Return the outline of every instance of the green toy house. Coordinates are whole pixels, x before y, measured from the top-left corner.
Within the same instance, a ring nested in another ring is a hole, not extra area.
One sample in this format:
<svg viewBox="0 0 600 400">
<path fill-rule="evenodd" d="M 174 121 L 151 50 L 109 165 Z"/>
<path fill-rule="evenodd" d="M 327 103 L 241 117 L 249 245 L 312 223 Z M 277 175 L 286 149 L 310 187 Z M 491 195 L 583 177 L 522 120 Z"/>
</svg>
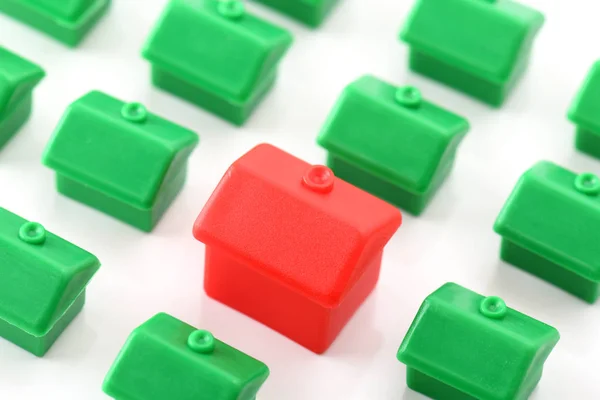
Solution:
<svg viewBox="0 0 600 400">
<path fill-rule="evenodd" d="M 527 400 L 541 378 L 544 363 L 559 339 L 559 334 L 556 329 L 506 306 L 503 300 L 495 296 L 485 297 L 453 283 L 447 283 L 426 298 L 418 312 L 398 351 L 397 358 L 407 366 L 407 387 L 434 399 L 455 400 Z"/>
<path fill-rule="evenodd" d="M 262 3 L 287 15 L 311 27 L 315 28 L 321 25 L 334 7 L 338 2 L 338 0 L 256 0 L 257 2 Z"/>
<path fill-rule="evenodd" d="M 155 316 L 133 331 L 104 380 L 103 389 L 106 394 L 118 400 L 255 400 L 257 392 L 269 375 L 269 368 L 261 362 L 216 339 L 207 331 L 199 330 L 169 315 L 162 313 Z"/>
<path fill-rule="evenodd" d="M 463 92 L 493 106 L 499 107 L 525 71 L 536 35 L 544 23 L 544 16 L 539 12 L 518 3 L 508 0 L 418 0 L 406 22 L 400 37 L 410 46 L 409 64 L 411 69 Z"/>
<path fill-rule="evenodd" d="M 86 286 L 100 266 L 98 259 L 93 255 L 45 230 L 42 225 L 28 221 L 0 207 L 0 336 L 39 357 L 43 356 L 81 310 L 85 301 Z"/>
<path fill-rule="evenodd" d="M 38 30 L 71 47 L 77 46 L 105 13 L 109 7 L 111 0 L 0 0 L 0 11 Z"/>
<path fill-rule="evenodd" d="M 291 44 L 292 36 L 287 31 L 249 14 L 245 10 L 243 2 L 239 0 L 198 0 L 193 2 L 185 0 L 171 0 L 157 24 L 143 51 L 143 56 L 152 64 L 152 78 L 154 85 L 201 107 L 237 125 L 243 124 L 274 83 L 279 62 Z"/>
<path fill-rule="evenodd" d="M 43 78 L 45 74 L 43 70 L 37 65 L 32 63 L 9 51 L 4 48 L 0 47 L 0 149 L 4 146 L 28 120 L 31 113 L 32 105 L 32 92 L 35 87 Z"/>
<path fill-rule="evenodd" d="M 93 207 L 144 231 L 151 231 L 180 191 L 185 182 L 188 158 L 200 139 L 195 133 L 149 112 L 140 103 L 125 103 L 101 92 L 92 91 L 71 104 L 64 115 L 48 144 L 43 157 L 43 163 L 56 171 L 57 190 L 67 196 Z"/>
<path fill-rule="evenodd" d="M 585 81 L 572 104 L 568 114 L 569 119 L 576 124 L 576 137 L 575 144 L 577 149 L 594 157 L 600 158 L 600 116 L 597 111 L 600 107 L 600 61 L 597 61 L 591 68 Z"/>
<path fill-rule="evenodd" d="M 414 87 L 396 87 L 372 76 L 364 76 L 346 87 L 321 131 L 317 142 L 328 151 L 328 164 L 337 176 L 370 193 L 415 215 L 420 214 L 448 175 L 453 165 L 457 148 L 469 128 L 468 122 L 463 118 L 422 99 L 420 92 Z"/>
<path fill-rule="evenodd" d="M 535 165 L 522 175 L 495 222 L 494 229 L 502 238 L 500 254 L 503 260 L 543 279 L 590 303 L 595 302 L 600 295 L 600 247 L 598 241 L 600 234 L 600 178 L 590 173 L 576 174 L 555 164 L 543 161 Z"/>
</svg>

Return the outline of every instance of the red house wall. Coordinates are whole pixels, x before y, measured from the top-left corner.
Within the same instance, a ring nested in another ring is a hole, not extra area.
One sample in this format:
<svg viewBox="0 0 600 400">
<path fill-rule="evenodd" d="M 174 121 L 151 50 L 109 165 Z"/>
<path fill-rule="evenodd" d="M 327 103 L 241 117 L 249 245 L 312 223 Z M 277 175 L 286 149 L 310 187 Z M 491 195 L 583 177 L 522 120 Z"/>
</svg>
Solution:
<svg viewBox="0 0 600 400">
<path fill-rule="evenodd" d="M 204 284 L 206 293 L 211 297 L 270 327 L 301 345 L 318 354 L 326 351 L 358 308 L 373 289 L 378 279 L 381 263 L 382 251 L 368 261 L 363 275 L 348 292 L 338 307 L 326 308 L 313 301 L 309 296 L 270 277 L 232 258 L 225 252 L 208 245 L 206 251 L 205 275 Z"/>
</svg>

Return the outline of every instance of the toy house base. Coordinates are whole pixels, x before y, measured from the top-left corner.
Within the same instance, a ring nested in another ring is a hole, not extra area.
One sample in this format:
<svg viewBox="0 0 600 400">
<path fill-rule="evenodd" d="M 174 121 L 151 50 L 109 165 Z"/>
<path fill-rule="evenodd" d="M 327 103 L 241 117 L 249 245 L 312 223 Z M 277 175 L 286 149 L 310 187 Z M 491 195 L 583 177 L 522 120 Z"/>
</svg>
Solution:
<svg viewBox="0 0 600 400">
<path fill-rule="evenodd" d="M 17 132 L 24 124 L 28 120 L 31 113 L 32 105 L 32 96 L 28 95 L 20 101 L 15 103 L 13 107 L 9 108 L 2 114 L 0 114 L 0 148 L 2 148 Z"/>
<path fill-rule="evenodd" d="M 56 185 L 57 189 L 61 194 L 97 209 L 141 230 L 149 233 L 153 229 L 169 206 L 174 200 L 185 183 L 187 172 L 187 167 L 183 165 L 171 176 L 167 176 L 155 202 L 151 208 L 138 208 L 108 195 L 104 193 L 61 174 L 56 174 Z"/>
<path fill-rule="evenodd" d="M 581 128 L 577 128 L 576 133 L 575 145 L 578 150 L 591 156 L 600 159 L 600 135 L 597 134 L 589 130 Z"/>
<path fill-rule="evenodd" d="M 299 21 L 313 28 L 320 26 L 335 5 L 337 4 L 338 0 L 325 0 L 320 2 L 310 2 L 293 0 L 289 1 L 273 0 L 256 0 L 259 2 L 290 16 Z"/>
<path fill-rule="evenodd" d="M 521 269 L 539 277 L 568 292 L 590 303 L 594 303 L 600 295 L 600 283 L 591 281 L 565 269 L 554 263 L 533 253 L 514 243 L 506 239 L 502 239 L 500 255 L 501 259 Z"/>
<path fill-rule="evenodd" d="M 1 337 L 11 342 L 36 356 L 41 357 L 46 353 L 66 328 L 79 313 L 83 308 L 85 301 L 85 290 L 77 298 L 62 317 L 57 322 L 47 334 L 41 337 L 37 337 L 25 332 L 17 327 L 6 322 L 0 319 L 0 337 Z"/>
<path fill-rule="evenodd" d="M 526 63 L 524 62 L 510 82 L 505 84 L 497 84 L 475 76 L 461 69 L 455 67 L 443 61 L 437 59 L 417 50 L 410 49 L 409 65 L 411 70 L 424 75 L 432 79 L 436 80 L 492 106 L 497 107 L 501 106 L 505 100 L 508 93 L 513 86 L 525 67 Z"/>
<path fill-rule="evenodd" d="M 206 293 L 212 298 L 239 311 L 271 328 L 317 354 L 324 353 L 329 347 L 349 320 L 375 287 L 379 276 L 382 252 L 376 255 L 365 268 L 364 274 L 351 289 L 339 306 L 332 308 L 326 308 L 308 298 L 299 292 L 290 291 L 279 282 L 259 272 L 232 258 L 229 254 L 207 245 L 206 252 L 205 275 L 204 284 Z M 295 318 L 288 318 L 291 314 Z"/>
<path fill-rule="evenodd" d="M 243 125 L 250 116 L 256 107 L 269 91 L 273 85 L 276 79 L 276 71 L 274 70 L 260 83 L 252 94 L 246 99 L 225 98 L 179 78 L 172 74 L 158 67 L 152 67 L 152 81 L 155 86 L 192 103 L 234 124 L 239 126 Z"/>
<path fill-rule="evenodd" d="M 434 178 L 428 191 L 424 193 L 417 193 L 403 189 L 385 180 L 379 178 L 359 167 L 339 157 L 329 154 L 327 160 L 327 164 L 333 171 L 336 176 L 412 214 L 416 216 L 420 215 L 424 210 L 432 198 L 451 171 L 454 161 L 454 156 Z"/>
<path fill-rule="evenodd" d="M 472 396 L 458 389 L 419 371 L 411 367 L 407 367 L 407 386 L 411 389 L 424 395 L 432 399 L 455 400 L 478 400 L 478 398 Z M 542 375 L 542 368 L 537 373 L 529 375 L 517 398 L 512 394 L 507 394 L 502 400 L 527 400 L 536 387 L 540 380 Z"/>
<path fill-rule="evenodd" d="M 48 11 L 34 6 L 28 5 L 21 0 L 2 0 L 0 3 L 0 11 L 42 32 L 71 47 L 78 45 L 88 32 L 105 13 L 110 5 L 110 0 L 93 0 L 86 11 L 74 21 L 59 20 L 56 15 Z"/>
<path fill-rule="evenodd" d="M 424 395 L 432 399 L 457 400 L 476 400 L 478 399 L 442 382 L 413 368 L 407 367 L 406 378 L 407 376 L 407 386 L 411 389 Z"/>
<path fill-rule="evenodd" d="M 124 393 L 116 388 L 112 386 L 110 381 L 105 381 L 102 387 L 102 391 L 110 397 L 116 400 L 137 400 L 137 397 L 132 397 L 130 393 Z M 256 396 L 248 397 L 247 398 L 248 394 L 244 392 L 238 400 L 256 400 L 257 398 Z M 258 388 L 250 387 L 246 390 L 251 391 L 255 389 L 257 392 Z M 209 398 L 211 397 L 205 397 L 203 395 L 201 399 Z M 211 396 L 208 393 L 207 396 Z M 259 386 L 261 385 L 255 384 Z"/>
</svg>

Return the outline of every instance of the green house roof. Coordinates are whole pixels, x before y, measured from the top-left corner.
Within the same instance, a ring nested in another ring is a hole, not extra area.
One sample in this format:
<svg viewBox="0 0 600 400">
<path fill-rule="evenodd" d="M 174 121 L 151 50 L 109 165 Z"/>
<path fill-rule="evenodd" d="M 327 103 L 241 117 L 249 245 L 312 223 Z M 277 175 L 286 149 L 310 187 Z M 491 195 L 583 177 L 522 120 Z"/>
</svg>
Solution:
<svg viewBox="0 0 600 400">
<path fill-rule="evenodd" d="M 101 92 L 94 91 L 87 94 L 70 105 L 59 124 L 48 144 L 43 157 L 44 164 L 61 174 L 127 203 L 146 210 L 152 206 L 170 167 L 178 155 L 182 153 L 189 155 L 198 143 L 198 136 L 193 132 L 167 120 L 150 113 L 140 103 L 125 103 Z"/>
<path fill-rule="evenodd" d="M 470 128 L 467 120 L 420 98 L 420 94 L 413 88 L 399 88 L 371 76 L 364 76 L 346 87 L 324 126 L 318 138 L 319 144 L 336 155 L 361 167 L 371 173 L 411 192 L 422 193 L 427 191 L 445 158 L 452 157 L 462 138 Z M 418 103 L 404 103 L 398 96 L 414 95 Z"/>
<path fill-rule="evenodd" d="M 246 99 L 266 76 L 274 69 L 292 43 L 292 37 L 289 32 L 270 23 L 244 12 L 242 1 L 220 2 L 216 0 L 171 0 L 166 8 L 144 48 L 143 54 L 154 66 L 164 69 L 193 85 L 198 86 L 224 97 L 239 99 Z"/>
<path fill-rule="evenodd" d="M 553 163 L 544 161 L 537 164 L 523 174 L 496 220 L 494 230 L 503 237 L 534 253 L 539 255 L 589 280 L 600 282 L 600 249 L 598 242 L 600 229 L 600 179 L 590 174 L 576 174 Z"/>
<path fill-rule="evenodd" d="M 0 319 L 34 336 L 40 337 L 48 333 L 54 325 L 83 291 L 100 266 L 98 259 L 93 255 L 49 232 L 45 231 L 41 225 L 32 223 L 0 207 L 0 282 Z"/>
<path fill-rule="evenodd" d="M 559 339 L 559 334 L 556 329 L 508 307 L 497 297 L 484 297 L 454 283 L 447 283 L 427 297 L 422 305 L 398 351 L 398 359 L 409 367 L 417 370 L 478 399 L 495 400 L 509 400 L 525 398 L 522 394 L 536 384 L 545 360 Z"/>
<path fill-rule="evenodd" d="M 526 55 L 536 34 L 543 25 L 544 17 L 541 13 L 516 2 L 503 0 L 417 0 L 401 34 L 402 40 L 422 52 L 443 60 L 452 66 L 460 68 L 478 77 L 497 83 L 503 83 L 509 80 L 518 67 L 519 63 Z"/>
<path fill-rule="evenodd" d="M 593 65 L 588 74 L 581 88 L 577 94 L 572 104 L 568 114 L 570 120 L 581 127 L 595 132 L 600 133 L 600 116 L 598 112 L 600 105 L 600 61 L 596 61 Z"/>
<path fill-rule="evenodd" d="M 44 70 L 37 65 L 13 53 L 0 46 L 0 115 L 7 109 L 10 104 L 19 100 L 29 94 L 45 75 Z"/>
<path fill-rule="evenodd" d="M 254 400 L 258 390 L 269 375 L 269 369 L 265 364 L 216 339 L 208 331 L 201 331 L 169 315 L 162 313 L 155 316 L 136 329 L 130 336 L 117 358 L 105 379 L 103 389 L 109 395 L 120 400 L 153 400 L 176 399 L 212 400 Z"/>
<path fill-rule="evenodd" d="M 0 12 L 16 19 L 72 47 L 80 43 L 87 33 L 106 12 L 111 4 L 111 0 L 0 0 Z"/>
</svg>

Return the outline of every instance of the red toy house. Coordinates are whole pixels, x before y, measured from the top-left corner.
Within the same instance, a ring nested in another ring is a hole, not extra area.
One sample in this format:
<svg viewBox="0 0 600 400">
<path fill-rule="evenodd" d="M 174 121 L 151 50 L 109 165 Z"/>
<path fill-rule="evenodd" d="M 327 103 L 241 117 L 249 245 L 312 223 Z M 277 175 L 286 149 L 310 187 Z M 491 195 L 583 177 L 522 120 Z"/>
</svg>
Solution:
<svg viewBox="0 0 600 400">
<path fill-rule="evenodd" d="M 331 170 L 323 166 L 313 166 L 273 146 L 264 144 L 256 147 L 240 158 L 229 168 L 199 216 L 194 227 L 194 237 L 206 244 L 205 289 L 209 296 L 261 322 L 316 353 L 324 353 L 350 318 L 373 289 L 378 279 L 383 248 L 401 224 L 402 216 L 396 208 L 334 176 Z"/>
</svg>

